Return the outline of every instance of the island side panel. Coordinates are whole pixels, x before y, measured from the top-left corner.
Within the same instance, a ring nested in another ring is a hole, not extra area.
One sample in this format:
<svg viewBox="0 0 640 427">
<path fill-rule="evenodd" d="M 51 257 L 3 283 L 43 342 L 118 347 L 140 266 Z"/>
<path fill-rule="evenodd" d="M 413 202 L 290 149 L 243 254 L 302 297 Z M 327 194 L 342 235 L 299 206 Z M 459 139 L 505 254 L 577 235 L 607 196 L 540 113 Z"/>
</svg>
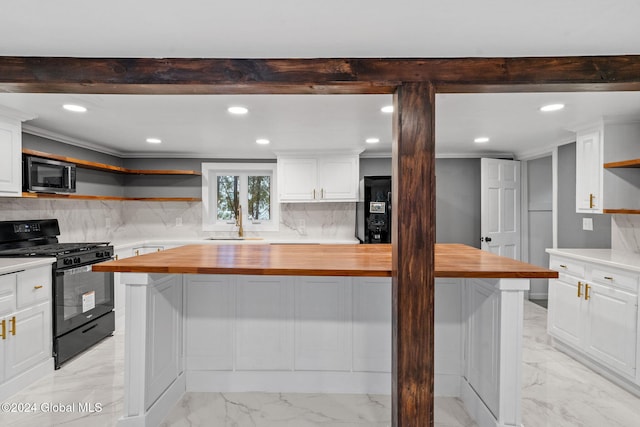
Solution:
<svg viewBox="0 0 640 427">
<path fill-rule="evenodd" d="M 392 209 L 392 278 L 393 282 L 392 337 L 392 426 L 433 426 L 434 402 L 434 295 L 435 195 L 435 90 L 431 83 L 401 84 L 394 96 L 394 132 L 392 172 L 393 180 Z"/>
</svg>

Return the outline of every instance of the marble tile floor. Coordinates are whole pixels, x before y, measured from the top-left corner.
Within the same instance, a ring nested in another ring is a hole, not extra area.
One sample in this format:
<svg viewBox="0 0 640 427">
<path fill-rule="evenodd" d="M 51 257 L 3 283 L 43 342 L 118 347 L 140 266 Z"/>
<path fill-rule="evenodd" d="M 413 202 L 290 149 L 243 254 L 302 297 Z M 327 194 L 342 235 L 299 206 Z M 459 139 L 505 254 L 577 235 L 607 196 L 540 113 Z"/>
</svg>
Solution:
<svg viewBox="0 0 640 427">
<path fill-rule="evenodd" d="M 525 330 L 523 356 L 523 427 L 561 427 L 565 426 L 602 427 L 625 427 L 640 426 L 640 399 L 621 389 L 572 359 L 550 347 L 546 333 L 546 309 L 525 301 Z M 247 393 L 187 393 L 175 406 L 161 427 L 203 426 L 212 427 L 374 427 L 390 425 L 390 400 L 388 396 L 354 395 Z M 122 411 L 123 381 L 123 335 L 118 333 L 16 395 L 3 403 L 33 403 L 36 412 L 10 413 L 0 411 L 0 426 L 31 427 L 63 426 L 78 427 L 91 427 L 114 426 Z M 476 427 L 465 413 L 460 401 L 453 398 L 437 398 L 435 404 L 435 426 L 440 427 Z M 101 404 L 101 412 L 79 412 L 80 404 Z M 72 412 L 45 411 L 48 405 L 56 405 L 71 406 Z"/>
</svg>

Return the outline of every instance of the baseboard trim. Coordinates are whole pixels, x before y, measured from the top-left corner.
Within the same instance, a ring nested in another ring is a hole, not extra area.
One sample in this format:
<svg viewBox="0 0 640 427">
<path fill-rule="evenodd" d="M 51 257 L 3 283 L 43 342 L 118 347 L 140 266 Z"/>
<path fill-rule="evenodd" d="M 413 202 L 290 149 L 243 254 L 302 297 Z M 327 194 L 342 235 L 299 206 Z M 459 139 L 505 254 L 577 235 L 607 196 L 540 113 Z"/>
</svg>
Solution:
<svg viewBox="0 0 640 427">
<path fill-rule="evenodd" d="M 521 425 L 515 426 L 515 425 L 499 423 L 493 414 L 471 386 L 466 380 L 463 380 L 461 386 L 461 399 L 467 412 L 472 419 L 474 419 L 478 427 L 524 427 Z"/>
<path fill-rule="evenodd" d="M 42 378 L 53 373 L 54 371 L 54 358 L 49 357 L 26 371 L 8 380 L 1 385 L 0 386 L 0 401 L 4 401 L 11 396 L 21 391 L 33 383 Z"/>
<path fill-rule="evenodd" d="M 282 371 L 187 371 L 186 391 L 191 392 L 264 392 L 307 393 L 337 393 L 360 394 L 391 394 L 391 377 L 389 373 L 334 372 Z"/>
<path fill-rule="evenodd" d="M 177 402 L 181 399 L 185 392 L 186 388 L 186 376 L 183 372 L 176 379 L 151 406 L 143 415 L 128 417 L 123 417 L 118 420 L 117 427 L 158 427 L 171 411 Z"/>
</svg>

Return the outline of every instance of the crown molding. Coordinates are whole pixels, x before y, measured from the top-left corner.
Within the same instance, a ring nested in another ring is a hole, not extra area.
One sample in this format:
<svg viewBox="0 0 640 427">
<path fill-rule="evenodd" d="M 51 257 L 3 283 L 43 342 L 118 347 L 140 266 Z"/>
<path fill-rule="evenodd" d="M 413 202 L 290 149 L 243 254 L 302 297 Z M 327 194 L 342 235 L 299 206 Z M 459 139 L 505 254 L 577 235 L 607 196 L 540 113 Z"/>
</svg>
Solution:
<svg viewBox="0 0 640 427">
<path fill-rule="evenodd" d="M 114 156 L 122 158 L 126 157 L 124 153 L 118 150 L 110 149 L 101 145 L 91 143 L 78 139 L 40 128 L 39 127 L 27 124 L 23 124 L 22 129 L 23 132 L 28 134 L 53 140 L 59 142 L 71 145 Z"/>
<path fill-rule="evenodd" d="M 567 139 L 559 140 L 555 142 L 541 147 L 537 147 L 533 149 L 520 151 L 514 153 L 517 160 L 533 160 L 537 158 L 545 157 L 553 152 L 553 150 L 560 146 L 575 142 L 575 138 L 569 138 Z"/>
<path fill-rule="evenodd" d="M 14 120 L 23 122 L 29 120 L 37 119 L 37 115 L 30 113 L 23 112 L 23 111 L 0 105 L 0 115 L 11 120 Z"/>
</svg>

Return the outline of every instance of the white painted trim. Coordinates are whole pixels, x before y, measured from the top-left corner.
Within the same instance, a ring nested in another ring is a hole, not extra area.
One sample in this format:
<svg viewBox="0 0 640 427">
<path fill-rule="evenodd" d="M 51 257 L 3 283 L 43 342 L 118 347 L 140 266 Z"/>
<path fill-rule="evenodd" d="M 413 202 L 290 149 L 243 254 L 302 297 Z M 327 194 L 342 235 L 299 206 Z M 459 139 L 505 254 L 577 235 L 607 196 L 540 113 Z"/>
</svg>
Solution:
<svg viewBox="0 0 640 427">
<path fill-rule="evenodd" d="M 521 225 L 520 230 L 521 236 L 520 261 L 529 262 L 529 214 L 528 195 L 529 191 L 528 172 L 528 161 L 521 161 L 521 166 L 520 171 L 521 175 L 520 179 L 521 185 L 520 190 L 521 201 L 520 205 Z"/>
<path fill-rule="evenodd" d="M 543 299 L 541 300 L 548 299 L 548 292 L 544 293 L 543 292 L 539 292 L 533 293 L 529 292 L 529 298 L 527 299 L 532 300 L 530 299 L 538 300 Z"/>
<path fill-rule="evenodd" d="M 277 163 L 254 163 L 250 162 L 236 163 L 225 163 L 203 162 L 201 166 L 202 176 L 202 229 L 205 231 L 218 231 L 235 232 L 237 229 L 234 224 L 224 224 L 208 222 L 207 218 L 209 218 L 212 201 L 211 196 L 215 184 L 209 182 L 210 174 L 227 171 L 235 172 L 238 171 L 268 171 L 271 175 L 271 219 L 263 224 L 254 224 L 248 221 L 242 225 L 245 231 L 278 231 L 280 222 L 279 216 L 280 206 L 278 198 L 277 167 Z M 245 205 L 243 215 L 247 213 Z"/>
<path fill-rule="evenodd" d="M 572 346 L 563 342 L 562 340 L 552 336 L 551 339 L 551 344 L 554 348 L 576 360 L 595 372 L 634 395 L 640 397 L 640 385 L 632 383 L 633 380 L 622 377 L 605 366 L 598 363 L 591 358 L 585 355 L 582 351 L 577 350 Z"/>
<path fill-rule="evenodd" d="M 28 113 L 15 109 L 2 105 L 0 105 L 0 116 L 4 117 L 8 119 L 23 122 L 28 120 L 32 120 L 38 117 L 36 114 Z"/>
<path fill-rule="evenodd" d="M 245 392 L 249 391 L 264 392 L 307 393 L 336 393 L 359 394 L 391 394 L 391 373 L 353 372 L 309 371 L 186 371 L 187 378 L 186 387 L 187 392 Z"/>
<path fill-rule="evenodd" d="M 533 149 L 521 151 L 516 153 L 518 160 L 534 160 L 540 158 L 545 157 L 549 155 L 560 146 L 575 142 L 576 137 L 572 137 L 555 142 L 542 147 L 537 147 Z"/>
<path fill-rule="evenodd" d="M 554 249 L 558 247 L 558 146 L 552 152 L 552 246 Z"/>
<path fill-rule="evenodd" d="M 453 153 L 441 152 L 443 153 L 436 152 L 436 158 L 492 158 L 512 160 L 515 159 L 514 153 L 510 152 L 473 152 Z"/>
<path fill-rule="evenodd" d="M 515 426 L 513 425 L 508 425 L 499 423 L 478 395 L 467 381 L 463 381 L 462 386 L 461 399 L 467 412 L 479 427 L 522 427 L 522 425 Z"/>
<path fill-rule="evenodd" d="M 307 156 L 311 157 L 326 156 L 339 155 L 337 156 L 348 155 L 361 155 L 364 151 L 364 149 L 342 150 L 324 150 L 321 149 L 317 150 L 280 150 L 272 152 L 278 157 L 303 157 Z"/>
<path fill-rule="evenodd" d="M 117 427 L 158 427 L 171 411 L 177 402 L 181 399 L 185 392 L 186 388 L 186 374 L 180 374 L 175 380 L 143 415 L 126 417 L 121 417 L 117 423 Z"/>
<path fill-rule="evenodd" d="M 81 140 L 37 127 L 29 124 L 23 124 L 22 128 L 23 132 L 29 134 L 74 146 L 87 149 L 101 153 L 110 155 L 122 158 L 127 156 L 121 151 L 112 149 L 96 144 Z M 156 157 L 155 155 L 151 156 L 151 153 L 146 153 L 146 157 Z"/>
<path fill-rule="evenodd" d="M 0 385 L 0 401 L 5 401 L 10 397 L 28 387 L 40 379 L 53 373 L 54 369 L 54 359 L 50 357 L 45 360 L 28 369 L 28 370 L 8 380 Z"/>
</svg>

